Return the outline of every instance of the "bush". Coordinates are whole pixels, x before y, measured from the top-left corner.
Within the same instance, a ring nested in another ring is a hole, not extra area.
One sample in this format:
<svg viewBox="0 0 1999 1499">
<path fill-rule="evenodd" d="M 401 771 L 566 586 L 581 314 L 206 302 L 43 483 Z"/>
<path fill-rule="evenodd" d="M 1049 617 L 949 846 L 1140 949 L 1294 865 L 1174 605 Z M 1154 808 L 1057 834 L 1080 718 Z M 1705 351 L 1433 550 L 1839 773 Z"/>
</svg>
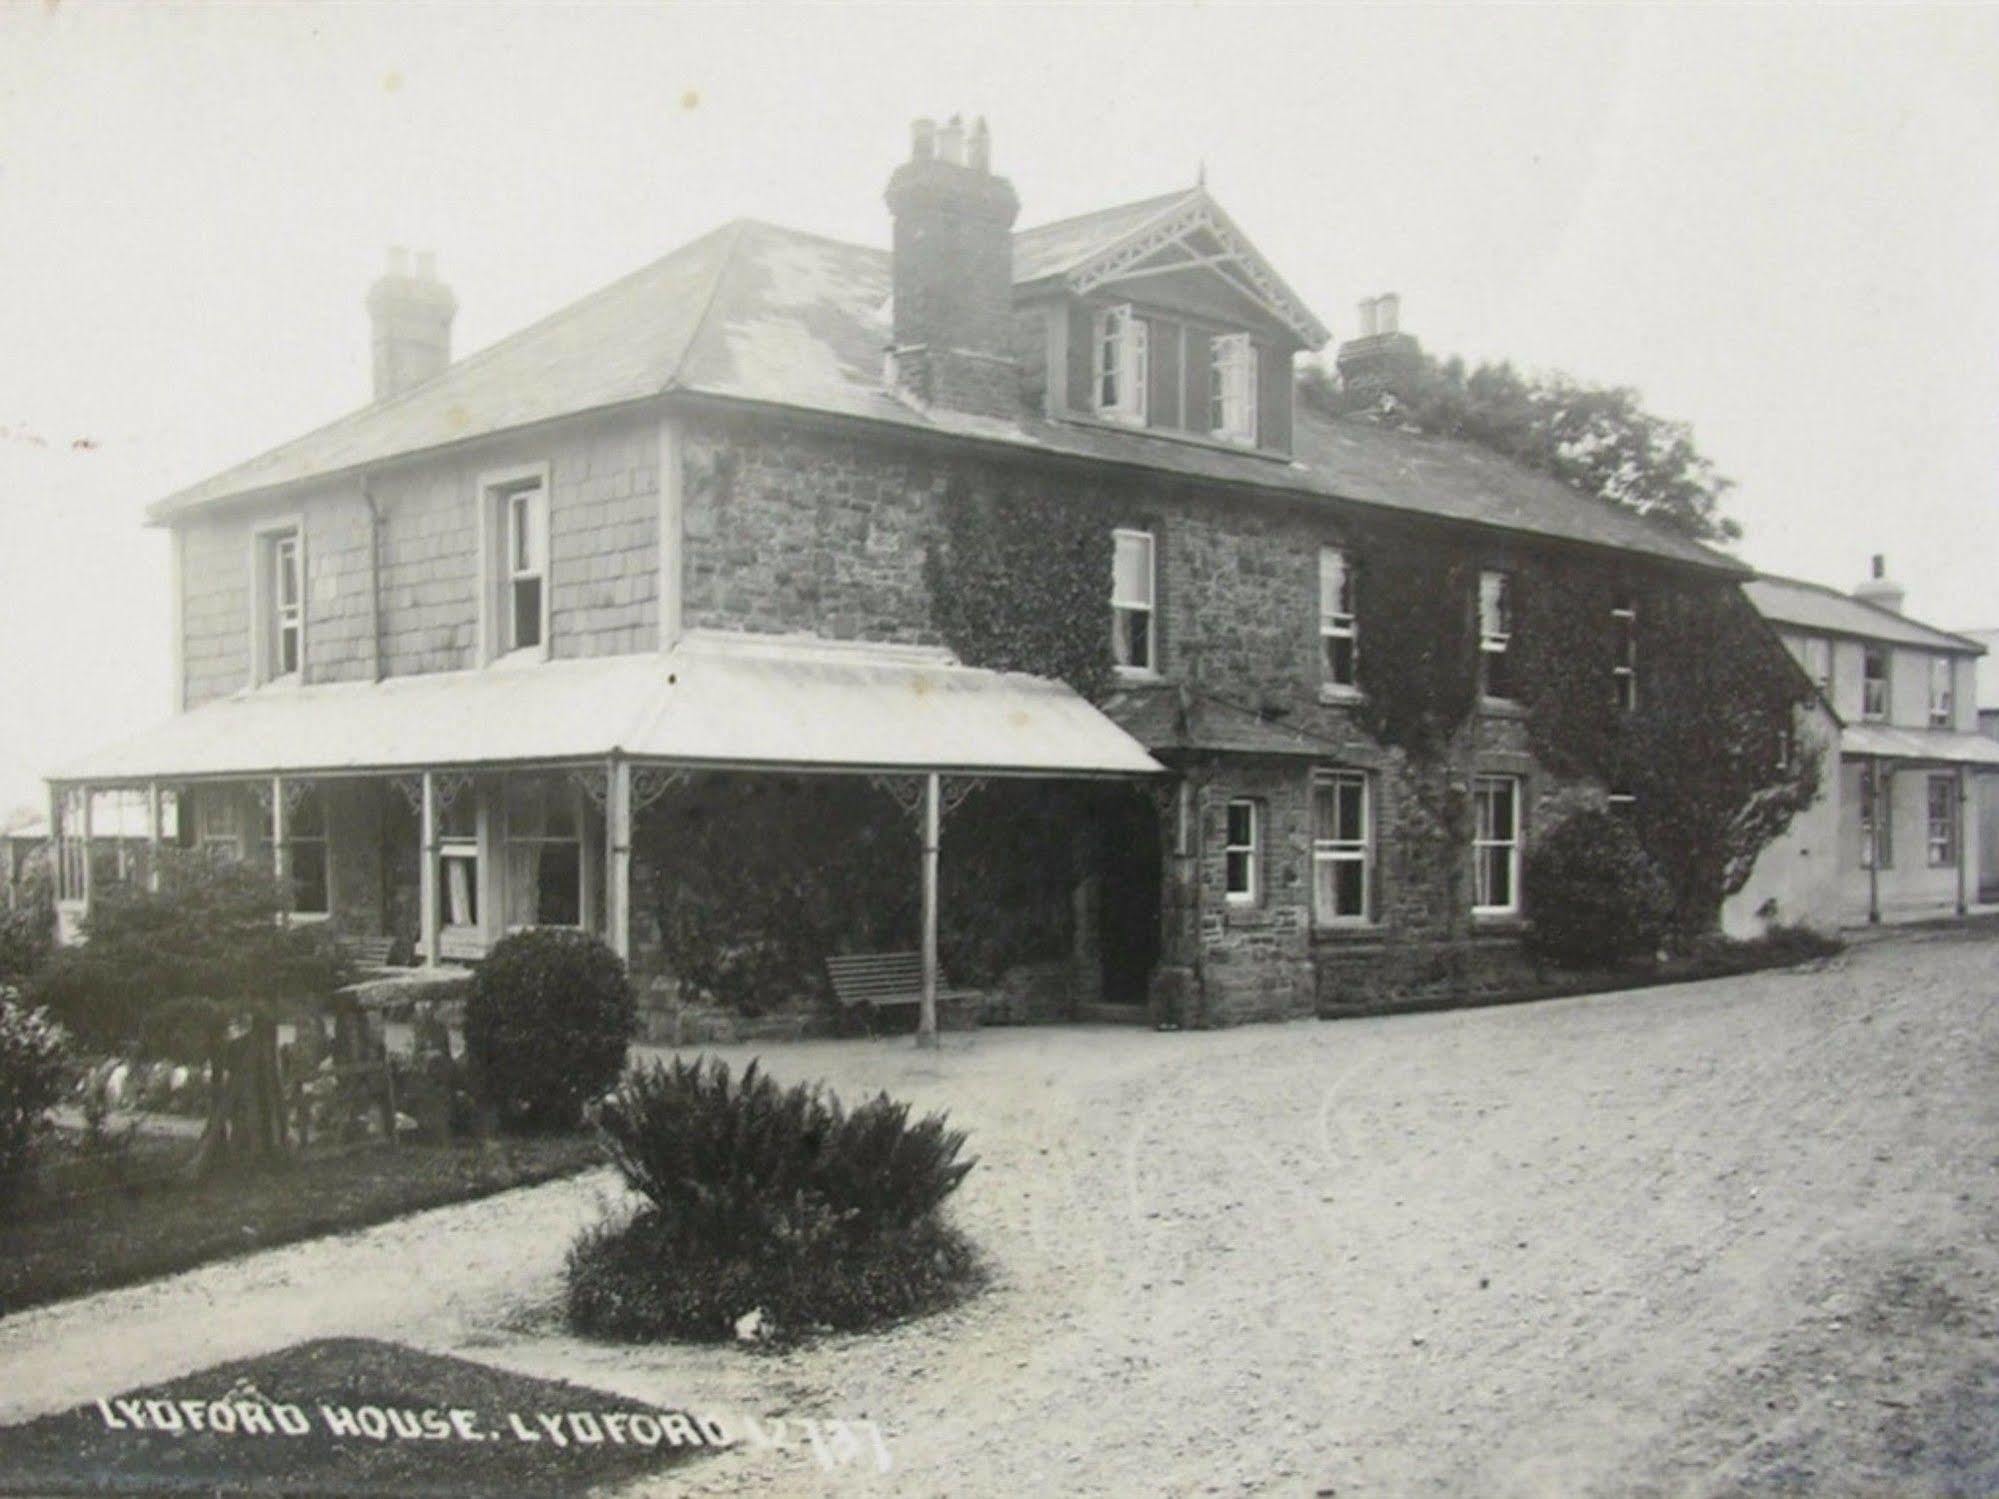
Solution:
<svg viewBox="0 0 1999 1499">
<path fill-rule="evenodd" d="M 54 906 L 45 900 L 34 899 L 16 908 L 0 910 L 0 983 L 21 983 L 31 977 L 48 959 L 53 946 L 54 926 Z"/>
<path fill-rule="evenodd" d="M 14 989 L 0 985 L 0 1211 L 11 1207 L 30 1177 L 40 1141 L 48 1126 L 47 1112 L 61 1098 L 72 1080 L 73 1068 L 66 1036 L 43 1010 L 25 1008 Z"/>
<path fill-rule="evenodd" d="M 636 1026 L 636 1006 L 624 963 L 600 940 L 584 932 L 562 929 L 535 929 L 512 934 L 496 945 L 477 969 L 466 1011 L 465 1042 L 483 1096 L 510 1129 L 574 1128 L 586 1101 L 602 1096 L 617 1080 Z"/>
<path fill-rule="evenodd" d="M 977 1279 L 976 1255 L 940 1211 L 975 1163 L 957 1159 L 966 1139 L 937 1114 L 911 1124 L 908 1106 L 882 1095 L 850 1113 L 816 1086 L 781 1088 L 753 1062 L 735 1081 L 725 1063 L 676 1060 L 635 1072 L 599 1110 L 598 1123 L 614 1163 L 644 1203 L 635 1214 L 592 1229 L 573 1247 L 569 1262 L 569 1316 L 580 1331 L 626 1337 L 728 1338 L 741 1317 L 759 1311 L 768 1335 L 787 1339 L 815 1327 L 856 1330 L 943 1305 Z"/>
<path fill-rule="evenodd" d="M 1564 966 L 1581 967 L 1610 964 L 1656 950 L 1673 910 L 1670 890 L 1624 820 L 1606 811 L 1581 811 L 1568 817 L 1529 848 L 1523 878 L 1523 893 L 1529 923 L 1526 941 L 1530 953 Z"/>
</svg>

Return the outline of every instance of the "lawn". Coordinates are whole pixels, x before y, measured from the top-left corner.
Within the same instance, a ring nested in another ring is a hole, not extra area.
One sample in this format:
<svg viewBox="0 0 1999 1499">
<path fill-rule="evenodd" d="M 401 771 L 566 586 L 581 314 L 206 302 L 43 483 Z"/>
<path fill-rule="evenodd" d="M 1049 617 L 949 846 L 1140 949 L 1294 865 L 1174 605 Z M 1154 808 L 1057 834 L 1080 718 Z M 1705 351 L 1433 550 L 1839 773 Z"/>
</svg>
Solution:
<svg viewBox="0 0 1999 1499">
<path fill-rule="evenodd" d="M 702 1451 L 701 1432 L 687 1417 L 577 1385 L 533 1378 L 375 1340 L 343 1338 L 314 1341 L 91 1403 L 0 1432 L 0 1493 L 49 1494 L 121 1492 L 210 1494 L 220 1492 L 475 1495 L 572 1494 L 690 1460 Z"/>
<path fill-rule="evenodd" d="M 221 1176 L 201 1185 L 157 1184 L 140 1191 L 102 1191 L 33 1205 L 0 1228 L 0 1313 L 144 1280 L 257 1249 L 369 1225 L 442 1204 L 459 1202 L 581 1171 L 602 1161 L 601 1148 L 592 1134 L 573 1134 L 499 1141 L 375 1146 L 250 1174 Z"/>
</svg>

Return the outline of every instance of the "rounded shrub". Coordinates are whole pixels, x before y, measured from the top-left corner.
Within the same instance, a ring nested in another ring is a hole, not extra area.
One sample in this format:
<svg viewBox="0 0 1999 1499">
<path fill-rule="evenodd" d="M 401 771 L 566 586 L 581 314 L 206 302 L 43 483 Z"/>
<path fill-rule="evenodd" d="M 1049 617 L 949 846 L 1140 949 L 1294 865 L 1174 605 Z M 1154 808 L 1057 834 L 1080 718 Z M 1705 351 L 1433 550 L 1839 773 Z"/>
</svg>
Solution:
<svg viewBox="0 0 1999 1499">
<path fill-rule="evenodd" d="M 768 1337 L 783 1340 L 820 1327 L 854 1331 L 946 1304 L 978 1282 L 977 1254 L 940 1211 L 975 1163 L 957 1159 L 966 1139 L 936 1114 L 912 1123 L 908 1106 L 882 1095 L 851 1111 L 816 1086 L 780 1087 L 753 1063 L 736 1079 L 722 1062 L 676 1061 L 634 1071 L 597 1112 L 610 1156 L 641 1201 L 637 1209 L 586 1232 L 570 1252 L 567 1310 L 578 1331 L 624 1338 L 726 1339 L 748 1318 Z"/>
<path fill-rule="evenodd" d="M 1590 810 L 1570 815 L 1529 848 L 1523 876 L 1523 892 L 1529 924 L 1526 940 L 1530 953 L 1563 966 L 1580 967 L 1614 963 L 1654 951 L 1665 933 L 1672 909 L 1671 891 L 1625 821 L 1612 813 Z"/>
<path fill-rule="evenodd" d="M 45 1011 L 24 1006 L 14 989 L 0 984 L 0 1212 L 10 1208 L 30 1179 L 40 1141 L 48 1126 L 47 1114 L 69 1086 L 75 1074 L 67 1038 Z"/>
<path fill-rule="evenodd" d="M 465 1042 L 481 1094 L 508 1128 L 527 1130 L 571 1128 L 579 1122 L 585 1102 L 603 1096 L 618 1079 L 637 1021 L 635 1001 L 624 963 L 600 939 L 580 931 L 550 928 L 516 932 L 495 945 L 475 973 L 465 1019 Z"/>
</svg>

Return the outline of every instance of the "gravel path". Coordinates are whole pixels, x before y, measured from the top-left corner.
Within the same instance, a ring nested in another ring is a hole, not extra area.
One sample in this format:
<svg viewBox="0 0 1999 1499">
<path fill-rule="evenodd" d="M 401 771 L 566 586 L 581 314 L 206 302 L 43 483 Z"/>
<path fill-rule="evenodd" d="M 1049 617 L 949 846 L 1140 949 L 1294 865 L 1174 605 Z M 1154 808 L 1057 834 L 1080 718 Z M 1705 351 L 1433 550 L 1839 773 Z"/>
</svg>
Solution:
<svg viewBox="0 0 1999 1499">
<path fill-rule="evenodd" d="M 824 1077 L 850 1095 L 878 1086 L 953 1113 L 982 1159 L 960 1195 L 959 1220 L 993 1257 L 997 1285 L 967 1307 L 872 1338 L 835 1339 L 780 1357 L 717 1349 L 603 1347 L 562 1336 L 552 1310 L 563 1246 L 611 1194 L 601 1174 L 515 1193 L 0 1321 L 0 1422 L 322 1333 L 375 1334 L 703 1411 L 880 1420 L 895 1470 L 822 1472 L 802 1454 L 730 1453 L 643 1492 L 1015 1494 L 1720 1492 L 1779 1483 L 1826 1490 L 1999 1492 L 1999 943 L 1907 933 L 1810 971 L 1460 1014 L 1168 1035 L 1106 1028 L 984 1032 L 926 1056 L 898 1043 L 811 1043 L 765 1054 L 780 1077 Z"/>
</svg>

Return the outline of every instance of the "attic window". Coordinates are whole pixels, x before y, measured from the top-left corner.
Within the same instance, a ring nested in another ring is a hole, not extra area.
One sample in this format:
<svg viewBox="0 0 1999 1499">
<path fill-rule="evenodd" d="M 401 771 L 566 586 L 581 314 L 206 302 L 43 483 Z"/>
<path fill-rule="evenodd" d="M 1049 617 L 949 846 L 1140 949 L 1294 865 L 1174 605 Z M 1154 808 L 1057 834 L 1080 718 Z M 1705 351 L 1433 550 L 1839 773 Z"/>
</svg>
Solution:
<svg viewBox="0 0 1999 1499">
<path fill-rule="evenodd" d="M 1128 304 L 1100 311 L 1096 319 L 1095 352 L 1096 411 L 1107 419 L 1143 426 L 1147 418 L 1146 394 L 1149 372 L 1147 325 Z"/>
<path fill-rule="evenodd" d="M 1257 351 L 1246 332 L 1215 336 L 1210 343 L 1212 378 L 1210 424 L 1213 433 L 1224 440 L 1253 447 L 1257 440 Z"/>
</svg>

